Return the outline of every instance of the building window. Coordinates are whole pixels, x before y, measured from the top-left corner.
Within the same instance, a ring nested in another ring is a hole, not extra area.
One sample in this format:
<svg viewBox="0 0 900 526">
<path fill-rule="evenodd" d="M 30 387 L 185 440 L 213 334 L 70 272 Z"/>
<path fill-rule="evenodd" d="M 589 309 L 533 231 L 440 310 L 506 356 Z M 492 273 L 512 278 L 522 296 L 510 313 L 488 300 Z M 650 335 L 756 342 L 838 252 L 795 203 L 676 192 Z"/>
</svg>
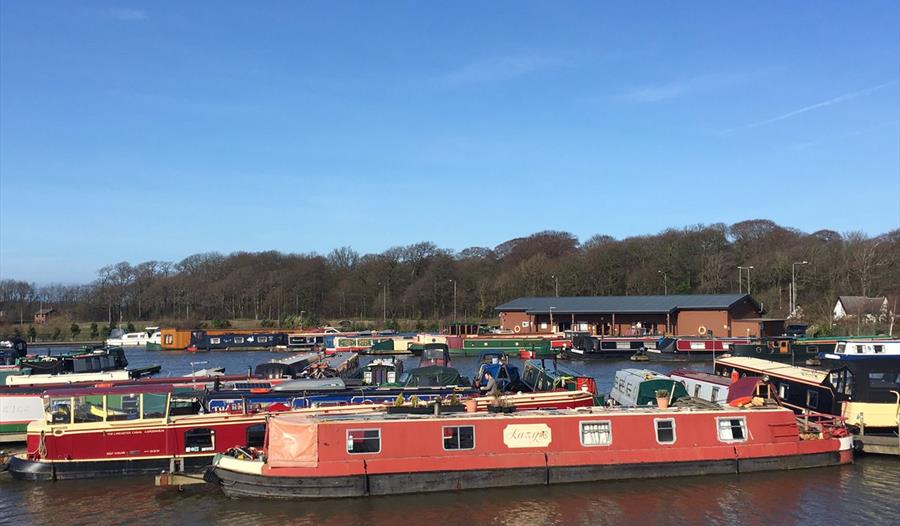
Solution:
<svg viewBox="0 0 900 526">
<path fill-rule="evenodd" d="M 718 399 L 720 389 L 719 387 L 713 387 L 712 389 L 711 396 L 711 400 L 709 401 L 716 402 Z"/>
<path fill-rule="evenodd" d="M 718 437 L 720 441 L 727 442 L 742 442 L 746 440 L 747 434 L 746 422 L 743 416 L 738 418 L 718 418 Z"/>
<path fill-rule="evenodd" d="M 381 440 L 380 429 L 352 429 L 347 431 L 347 452 L 351 454 L 379 453 L 381 449 Z"/>
<path fill-rule="evenodd" d="M 606 421 L 600 422 L 580 422 L 580 428 L 581 442 L 582 446 L 605 446 L 611 444 L 611 422 Z"/>
<path fill-rule="evenodd" d="M 806 405 L 810 408 L 817 409 L 819 404 L 819 393 L 816 391 L 811 389 L 807 389 L 806 398 Z"/>
<path fill-rule="evenodd" d="M 185 452 L 209 452 L 214 451 L 215 433 L 214 429 L 204 428 L 196 428 L 186 432 L 184 436 L 185 448 Z"/>
<path fill-rule="evenodd" d="M 656 438 L 658 443 L 663 444 L 672 444 L 676 442 L 675 424 L 674 419 L 654 419 L 656 431 Z"/>
<path fill-rule="evenodd" d="M 261 448 L 264 446 L 265 433 L 266 429 L 265 424 L 255 424 L 248 426 L 246 433 L 246 444 L 248 447 Z"/>
<path fill-rule="evenodd" d="M 443 427 L 443 446 L 445 450 L 467 450 L 474 449 L 475 445 L 474 430 L 474 426 L 458 426 L 456 427 Z"/>
</svg>

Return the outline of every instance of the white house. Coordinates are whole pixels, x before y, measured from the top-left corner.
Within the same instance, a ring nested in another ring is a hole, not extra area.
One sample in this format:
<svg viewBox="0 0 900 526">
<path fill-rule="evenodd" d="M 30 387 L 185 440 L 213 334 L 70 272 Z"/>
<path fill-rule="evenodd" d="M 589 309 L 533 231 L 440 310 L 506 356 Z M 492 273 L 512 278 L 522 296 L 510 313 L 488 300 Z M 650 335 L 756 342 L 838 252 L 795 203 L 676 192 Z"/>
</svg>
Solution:
<svg viewBox="0 0 900 526">
<path fill-rule="evenodd" d="M 888 301 L 887 297 L 844 296 L 839 296 L 833 310 L 833 316 L 835 321 L 847 318 L 854 318 L 858 316 L 866 323 L 884 322 L 887 319 L 889 310 Z"/>
</svg>

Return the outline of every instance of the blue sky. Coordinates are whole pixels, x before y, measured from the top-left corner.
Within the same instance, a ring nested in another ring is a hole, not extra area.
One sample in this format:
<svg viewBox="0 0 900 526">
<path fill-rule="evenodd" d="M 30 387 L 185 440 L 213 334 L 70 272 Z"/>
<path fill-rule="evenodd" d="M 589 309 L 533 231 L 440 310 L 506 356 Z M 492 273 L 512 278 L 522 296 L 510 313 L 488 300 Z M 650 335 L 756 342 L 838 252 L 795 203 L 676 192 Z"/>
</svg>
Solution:
<svg viewBox="0 0 900 526">
<path fill-rule="evenodd" d="M 120 261 L 175 260 L 203 251 L 269 250 L 324 253 L 344 244 L 365 252 L 426 240 L 454 249 L 489 245 L 544 229 L 568 230 L 584 240 L 599 232 L 621 238 L 692 224 L 765 218 L 810 232 L 823 228 L 879 234 L 900 227 L 900 9 L 897 2 L 513 2 L 310 2 L 0 3 L 0 278 L 71 282 L 89 281 L 101 265 Z"/>
</svg>

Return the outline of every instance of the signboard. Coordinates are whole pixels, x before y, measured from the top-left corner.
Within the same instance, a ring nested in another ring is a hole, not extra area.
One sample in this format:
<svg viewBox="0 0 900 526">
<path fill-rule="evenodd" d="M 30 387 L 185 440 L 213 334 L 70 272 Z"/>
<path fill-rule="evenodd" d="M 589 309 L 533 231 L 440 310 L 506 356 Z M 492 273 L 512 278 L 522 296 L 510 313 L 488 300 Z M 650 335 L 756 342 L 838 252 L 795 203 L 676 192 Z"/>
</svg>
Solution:
<svg viewBox="0 0 900 526">
<path fill-rule="evenodd" d="M 552 430 L 547 424 L 512 424 L 505 427 L 503 433 L 503 440 L 505 445 L 509 448 L 517 448 L 548 447 L 552 440 Z"/>
</svg>

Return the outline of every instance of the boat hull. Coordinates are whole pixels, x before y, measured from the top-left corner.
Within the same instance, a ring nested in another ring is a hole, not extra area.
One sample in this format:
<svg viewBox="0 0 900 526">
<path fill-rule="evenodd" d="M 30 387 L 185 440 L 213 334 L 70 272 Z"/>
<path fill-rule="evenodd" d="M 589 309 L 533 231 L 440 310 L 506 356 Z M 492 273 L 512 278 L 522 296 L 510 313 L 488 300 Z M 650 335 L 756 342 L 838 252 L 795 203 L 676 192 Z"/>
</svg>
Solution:
<svg viewBox="0 0 900 526">
<path fill-rule="evenodd" d="M 100 461 L 96 460 L 61 462 L 57 461 L 35 461 L 19 456 L 12 456 L 9 462 L 9 471 L 13 479 L 31 481 L 47 481 L 88 479 L 95 478 L 146 475 L 154 475 L 170 469 L 172 462 L 170 458 L 107 460 Z M 214 455 L 204 455 L 181 459 L 181 464 L 185 471 L 198 471 L 210 465 Z"/>
<path fill-rule="evenodd" d="M 333 477 L 276 477 L 237 471 L 217 466 L 207 471 L 207 481 L 219 486 L 226 495 L 233 498 L 256 497 L 287 499 L 306 499 L 373 496 L 504 487 L 531 486 L 633 479 L 641 479 L 729 474 L 835 466 L 852 462 L 852 453 L 848 451 L 827 452 L 787 456 L 670 462 L 653 462 L 574 466 L 551 466 L 481 470 L 437 471 L 414 473 L 368 474 Z"/>
</svg>

